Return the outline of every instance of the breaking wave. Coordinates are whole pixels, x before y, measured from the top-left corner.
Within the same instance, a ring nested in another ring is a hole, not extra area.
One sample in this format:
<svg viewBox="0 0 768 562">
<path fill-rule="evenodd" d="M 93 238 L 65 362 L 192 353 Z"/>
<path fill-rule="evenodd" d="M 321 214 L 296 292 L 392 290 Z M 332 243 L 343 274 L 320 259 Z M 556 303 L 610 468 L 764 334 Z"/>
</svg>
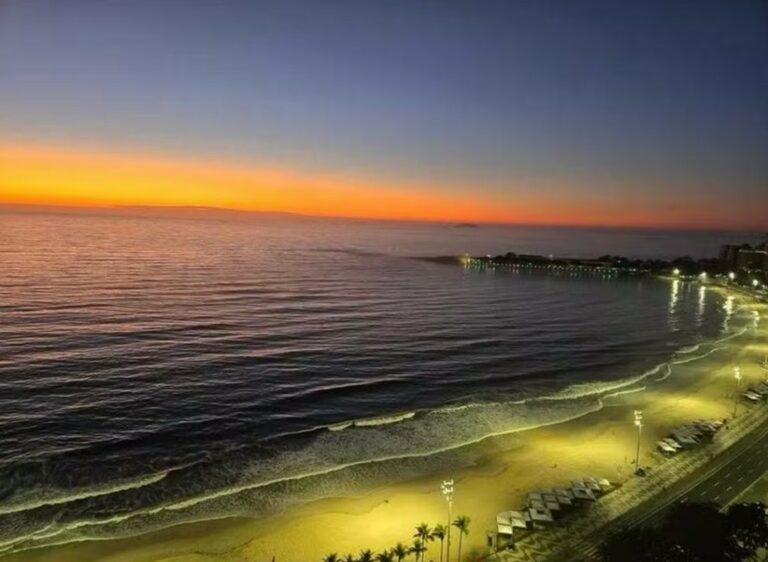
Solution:
<svg viewBox="0 0 768 562">
<path fill-rule="evenodd" d="M 561 390 L 544 395 L 447 405 L 439 408 L 348 421 L 313 430 L 310 436 L 301 434 L 302 446 L 284 450 L 268 458 L 254 459 L 248 451 L 231 462 L 238 467 L 234 478 L 224 478 L 209 466 L 192 465 L 184 469 L 161 471 L 135 480 L 114 482 L 110 487 L 64 492 L 47 492 L 45 498 L 16 498 L 4 505 L 0 519 L 0 553 L 81 540 L 129 536 L 174 524 L 239 515 L 262 516 L 277 512 L 291 504 L 334 495 L 360 493 L 374 484 L 401 479 L 472 462 L 472 453 L 467 447 L 487 439 L 569 421 L 602 409 L 604 399 L 646 390 L 647 385 L 669 378 L 675 366 L 701 359 L 723 348 L 719 345 L 702 343 L 695 346 L 697 351 L 709 346 L 706 352 L 691 356 L 692 348 L 637 375 L 620 380 L 572 384 Z M 189 495 L 189 484 L 197 478 L 204 478 L 200 493 Z M 744 333 L 740 330 L 716 340 L 720 343 Z"/>
<path fill-rule="evenodd" d="M 349 421 L 347 422 L 342 422 L 328 426 L 331 431 L 341 431 L 353 427 L 372 427 L 397 423 L 410 419 L 416 416 L 416 412 L 406 412 L 406 413 L 375 417 Z"/>
</svg>

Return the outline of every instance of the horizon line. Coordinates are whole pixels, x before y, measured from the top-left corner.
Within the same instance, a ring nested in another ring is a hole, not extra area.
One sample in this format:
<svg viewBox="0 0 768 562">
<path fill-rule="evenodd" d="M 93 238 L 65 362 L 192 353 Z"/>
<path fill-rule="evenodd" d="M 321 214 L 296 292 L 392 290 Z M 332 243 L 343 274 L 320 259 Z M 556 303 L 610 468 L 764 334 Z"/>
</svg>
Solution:
<svg viewBox="0 0 768 562">
<path fill-rule="evenodd" d="M 290 211 L 278 211 L 199 205 L 123 205 L 119 204 L 101 205 L 90 205 L 4 202 L 0 200 L 0 212 L 17 212 L 21 214 L 80 214 L 89 215 L 112 212 L 116 216 L 154 216 L 158 213 L 167 212 L 179 212 L 178 217 L 170 214 L 158 218 L 198 219 L 205 218 L 228 218 L 224 216 L 216 217 L 190 216 L 197 211 L 231 216 L 252 217 L 262 216 L 304 219 L 317 219 L 380 222 L 462 226 L 492 226 L 618 230 L 679 231 L 702 232 L 750 232 L 757 233 L 765 231 L 768 236 L 768 225 L 753 225 L 740 228 L 727 228 L 712 226 L 686 226 L 620 225 L 544 222 L 509 222 L 486 220 L 447 220 L 423 218 L 399 218 L 302 213 Z"/>
<path fill-rule="evenodd" d="M 522 179 L 503 193 L 478 197 L 477 187 L 469 184 L 460 189 L 443 190 L 437 185 L 358 177 L 338 170 L 313 172 L 254 162 L 246 163 L 207 158 L 192 159 L 178 155 L 146 154 L 84 147 L 76 148 L 24 142 L 4 142 L 0 138 L 0 204 L 110 209 L 146 208 L 151 209 L 217 209 L 221 212 L 284 213 L 305 216 L 447 224 L 467 223 L 682 230 L 737 231 L 768 230 L 768 225 L 755 204 L 741 205 L 730 212 L 706 199 L 692 199 L 672 193 L 661 199 L 645 197 L 641 188 L 622 198 L 594 193 L 578 182 L 560 182 L 556 178 L 532 183 Z M 571 197 L 561 194 L 570 185 Z"/>
</svg>

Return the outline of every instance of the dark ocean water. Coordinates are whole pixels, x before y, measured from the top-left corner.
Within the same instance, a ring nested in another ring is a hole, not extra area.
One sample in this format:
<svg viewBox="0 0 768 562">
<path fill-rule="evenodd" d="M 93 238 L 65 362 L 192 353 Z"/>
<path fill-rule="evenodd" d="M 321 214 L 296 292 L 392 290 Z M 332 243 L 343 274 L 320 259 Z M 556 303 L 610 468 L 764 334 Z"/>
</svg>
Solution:
<svg viewBox="0 0 768 562">
<path fill-rule="evenodd" d="M 412 224 L 264 218 L 249 222 L 0 213 L 0 552 L 89 538 L 133 534 L 183 521 L 237 515 L 264 515 L 308 499 L 361 491 L 376 483 L 438 469 L 446 453 L 490 435 L 568 419 L 600 407 L 599 397 L 665 374 L 670 362 L 706 353 L 708 344 L 740 328 L 720 296 L 697 285 L 646 279 L 520 275 L 472 271 L 415 258 L 510 251 L 581 256 L 620 254 L 634 257 L 713 256 L 721 243 L 752 238 L 741 234 L 498 227 L 464 228 Z"/>
</svg>

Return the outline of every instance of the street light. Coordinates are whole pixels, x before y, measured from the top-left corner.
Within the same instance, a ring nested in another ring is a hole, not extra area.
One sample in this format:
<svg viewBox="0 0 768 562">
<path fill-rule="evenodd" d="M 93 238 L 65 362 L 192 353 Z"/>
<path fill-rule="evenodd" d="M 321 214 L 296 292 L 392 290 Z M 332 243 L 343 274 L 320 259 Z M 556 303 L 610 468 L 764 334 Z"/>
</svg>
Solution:
<svg viewBox="0 0 768 562">
<path fill-rule="evenodd" d="M 734 281 L 736 277 L 736 274 L 732 271 L 728 273 L 728 277 L 730 281 Z"/>
<path fill-rule="evenodd" d="M 634 410 L 634 422 L 638 430 L 637 439 L 637 443 L 635 465 L 635 474 L 639 474 L 640 467 L 639 466 L 639 457 L 641 436 L 643 417 L 642 410 Z"/>
<path fill-rule="evenodd" d="M 444 480 L 441 485 L 441 490 L 448 504 L 448 518 L 447 541 L 447 545 L 446 562 L 450 562 L 451 529 L 452 509 L 454 489 L 454 483 L 453 478 L 449 480 Z"/>
<path fill-rule="evenodd" d="M 737 410 L 739 393 L 741 377 L 741 370 L 739 365 L 734 368 L 734 377 L 737 383 L 737 389 L 735 394 L 734 403 L 734 408 L 733 417 L 735 418 L 737 414 Z"/>
<path fill-rule="evenodd" d="M 758 280 L 757 279 L 753 279 L 752 282 L 753 287 L 757 288 L 759 285 L 760 284 Z"/>
<path fill-rule="evenodd" d="M 678 276 L 680 275 L 680 270 L 679 268 L 675 268 L 673 271 L 673 275 Z"/>
</svg>

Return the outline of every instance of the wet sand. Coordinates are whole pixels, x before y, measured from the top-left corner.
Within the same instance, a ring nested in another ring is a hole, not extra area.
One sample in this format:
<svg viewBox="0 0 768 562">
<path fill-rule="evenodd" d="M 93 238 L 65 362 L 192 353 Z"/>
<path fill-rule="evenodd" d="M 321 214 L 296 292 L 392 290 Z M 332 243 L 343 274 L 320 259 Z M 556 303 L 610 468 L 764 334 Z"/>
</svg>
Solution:
<svg viewBox="0 0 768 562">
<path fill-rule="evenodd" d="M 642 408 L 645 420 L 641 446 L 641 465 L 653 467 L 662 460 L 654 451 L 655 443 L 675 425 L 702 418 L 724 418 L 732 416 L 736 391 L 733 367 L 738 363 L 742 370 L 742 389 L 765 378 L 768 373 L 758 364 L 768 352 L 768 305 L 747 302 L 744 297 L 736 296 L 736 304 L 758 311 L 762 319 L 758 328 L 722 344 L 723 348 L 703 358 L 675 366 L 671 376 L 642 390 L 606 399 L 604 409 L 561 424 L 488 439 L 471 446 L 474 464 L 398 484 L 382 486 L 358 497 L 325 499 L 289 509 L 279 515 L 261 520 L 236 518 L 183 525 L 128 539 L 84 542 L 23 552 L 2 558 L 9 562 L 209 562 L 236 561 L 319 562 L 328 552 L 356 553 L 365 547 L 377 552 L 400 542 L 410 544 L 414 526 L 423 521 L 431 525 L 447 522 L 447 506 L 440 492 L 440 481 L 452 477 L 456 483 L 454 514 L 471 516 L 470 534 L 464 540 L 463 559 L 471 560 L 486 552 L 486 532 L 494 529 L 496 512 L 522 507 L 526 493 L 537 488 L 565 485 L 574 478 L 591 475 L 621 482 L 631 477 L 637 434 L 632 422 L 634 409 Z M 439 560 L 439 543 L 431 543 L 426 560 Z M 756 407 L 739 400 L 739 409 Z M 457 543 L 454 533 L 453 561 Z"/>
</svg>

